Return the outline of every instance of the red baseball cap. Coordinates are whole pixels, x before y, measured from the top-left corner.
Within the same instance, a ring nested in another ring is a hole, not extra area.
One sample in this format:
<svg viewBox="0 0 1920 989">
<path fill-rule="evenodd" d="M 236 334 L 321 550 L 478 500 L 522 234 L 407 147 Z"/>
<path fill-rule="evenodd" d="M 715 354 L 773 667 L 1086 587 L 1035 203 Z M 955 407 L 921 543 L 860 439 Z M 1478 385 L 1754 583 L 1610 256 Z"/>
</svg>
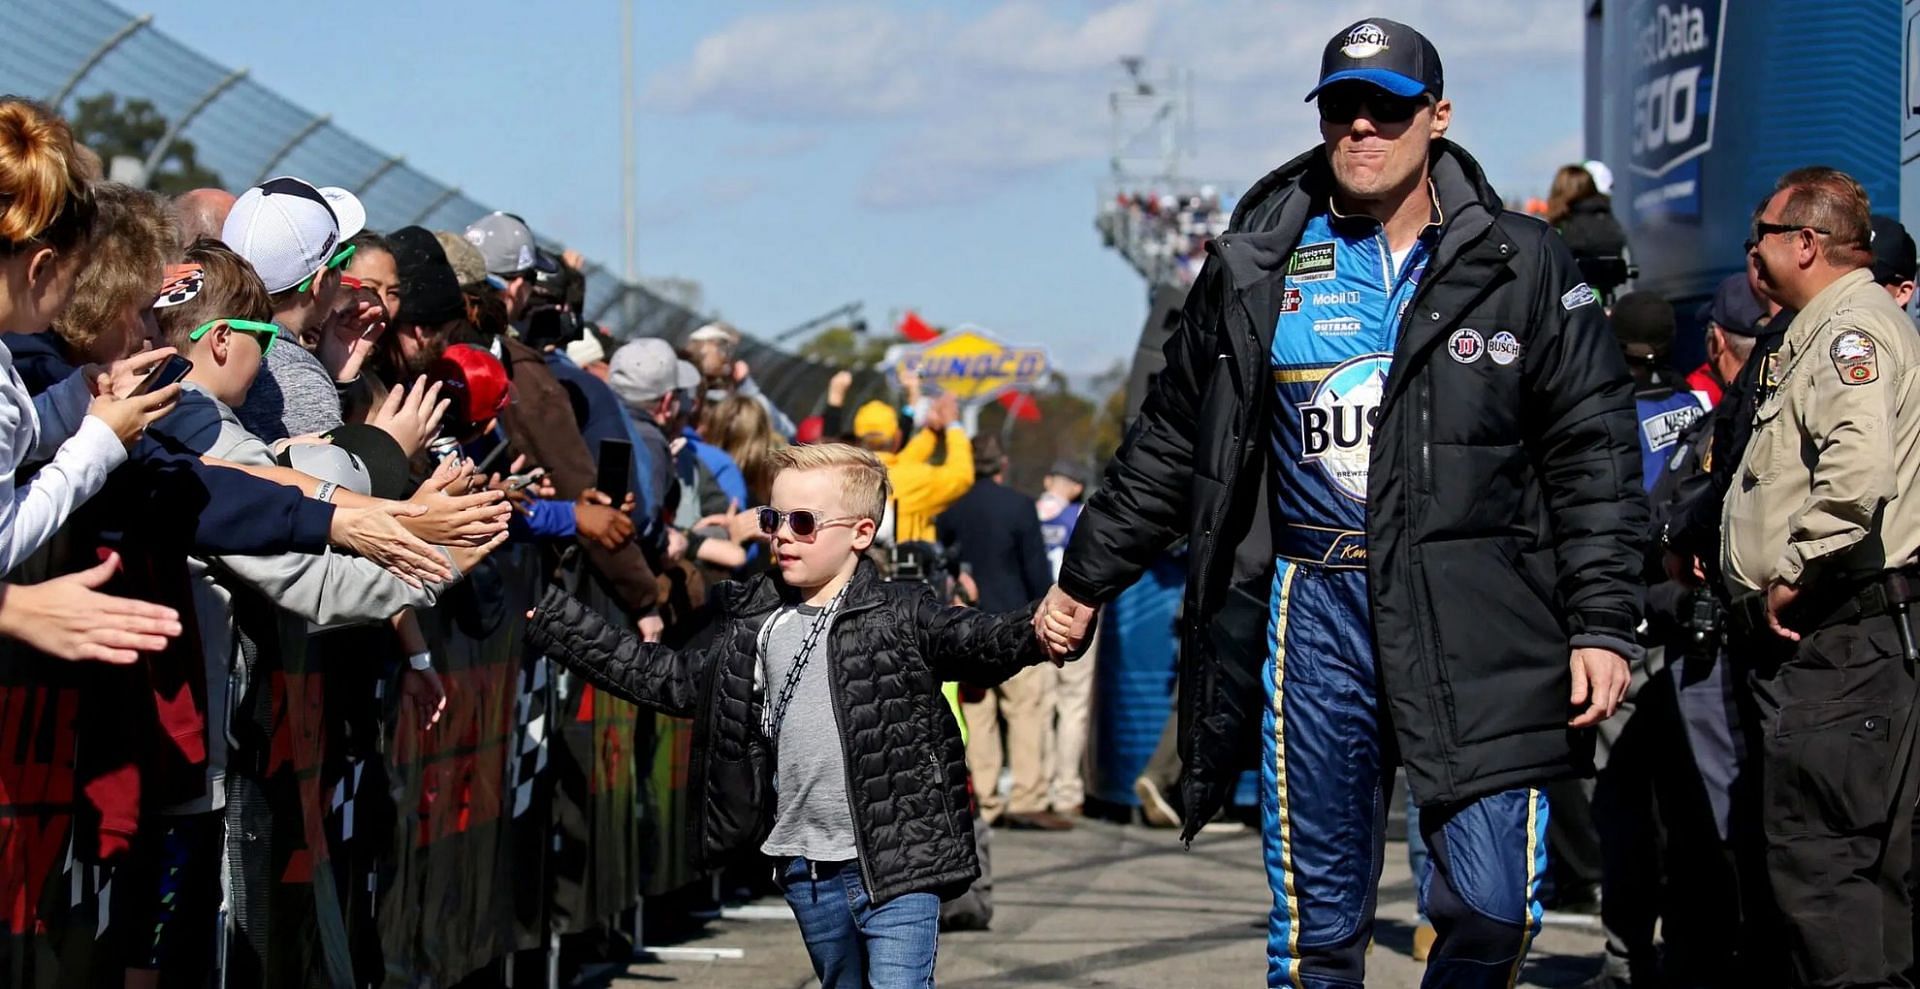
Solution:
<svg viewBox="0 0 1920 989">
<path fill-rule="evenodd" d="M 447 415 L 462 420 L 469 428 L 483 425 L 496 416 L 508 405 L 511 397 L 511 381 L 504 365 L 486 349 L 467 344 L 458 344 L 447 348 L 431 367 L 428 374 L 430 380 L 440 382 L 442 397 L 452 399 Z"/>
</svg>

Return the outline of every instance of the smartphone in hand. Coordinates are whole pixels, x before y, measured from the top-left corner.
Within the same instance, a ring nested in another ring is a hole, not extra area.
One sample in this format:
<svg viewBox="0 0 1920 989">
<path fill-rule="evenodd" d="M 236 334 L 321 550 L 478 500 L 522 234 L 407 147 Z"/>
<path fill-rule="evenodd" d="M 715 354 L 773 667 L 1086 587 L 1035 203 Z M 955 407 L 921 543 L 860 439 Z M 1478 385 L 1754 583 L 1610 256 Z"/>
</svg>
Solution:
<svg viewBox="0 0 1920 989">
<path fill-rule="evenodd" d="M 193 369 L 194 365 L 192 361 L 178 354 L 173 354 L 155 370 L 149 373 L 136 384 L 132 392 L 133 396 L 144 395 L 180 381 Z"/>
<path fill-rule="evenodd" d="M 615 439 L 601 439 L 598 450 L 596 489 L 609 497 L 615 506 L 623 503 L 631 487 L 632 448 L 630 441 Z"/>
</svg>

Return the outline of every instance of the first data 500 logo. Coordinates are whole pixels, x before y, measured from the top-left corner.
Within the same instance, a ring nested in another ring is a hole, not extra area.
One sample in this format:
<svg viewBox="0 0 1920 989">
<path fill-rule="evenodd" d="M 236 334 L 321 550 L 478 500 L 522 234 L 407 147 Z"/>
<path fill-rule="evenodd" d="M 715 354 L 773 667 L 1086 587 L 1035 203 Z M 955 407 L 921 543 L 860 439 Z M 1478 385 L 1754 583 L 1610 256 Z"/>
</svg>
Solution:
<svg viewBox="0 0 1920 989">
<path fill-rule="evenodd" d="M 1720 53 L 1726 0 L 1642 0 L 1630 14 L 1634 79 L 1630 140 L 1630 167 L 1639 174 L 1656 178 L 1711 148 Z"/>
</svg>

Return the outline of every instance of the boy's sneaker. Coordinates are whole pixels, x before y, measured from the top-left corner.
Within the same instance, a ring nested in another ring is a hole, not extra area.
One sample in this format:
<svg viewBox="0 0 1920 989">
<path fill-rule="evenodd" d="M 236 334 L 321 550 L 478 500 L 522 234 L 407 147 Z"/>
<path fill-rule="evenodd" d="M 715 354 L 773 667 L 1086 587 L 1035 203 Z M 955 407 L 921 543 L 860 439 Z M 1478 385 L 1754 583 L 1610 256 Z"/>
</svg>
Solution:
<svg viewBox="0 0 1920 989">
<path fill-rule="evenodd" d="M 1144 776 L 1136 779 L 1133 790 L 1141 803 L 1144 819 L 1148 826 L 1159 828 L 1178 828 L 1183 825 L 1180 815 L 1167 800 L 1159 788 L 1152 780 Z"/>
</svg>

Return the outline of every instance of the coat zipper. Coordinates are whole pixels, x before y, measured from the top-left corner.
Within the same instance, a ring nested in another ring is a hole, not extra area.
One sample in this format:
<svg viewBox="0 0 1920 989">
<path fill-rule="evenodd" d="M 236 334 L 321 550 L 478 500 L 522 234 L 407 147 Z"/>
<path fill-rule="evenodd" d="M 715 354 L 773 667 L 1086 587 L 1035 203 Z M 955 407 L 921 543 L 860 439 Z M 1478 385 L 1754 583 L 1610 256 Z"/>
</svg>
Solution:
<svg viewBox="0 0 1920 989">
<path fill-rule="evenodd" d="M 836 732 L 842 749 L 843 771 L 848 777 L 845 789 L 850 818 L 853 822 L 855 845 L 863 882 L 870 895 L 874 887 L 874 878 L 870 868 L 870 858 L 866 835 L 866 824 L 853 798 L 854 789 L 851 773 L 852 760 L 847 737 L 846 718 L 842 697 L 844 685 L 839 682 L 839 669 L 831 651 L 827 658 L 830 694 L 836 722 Z M 844 606 L 833 618 L 833 624 L 828 630 L 828 642 L 832 641 L 848 611 Z"/>
</svg>

